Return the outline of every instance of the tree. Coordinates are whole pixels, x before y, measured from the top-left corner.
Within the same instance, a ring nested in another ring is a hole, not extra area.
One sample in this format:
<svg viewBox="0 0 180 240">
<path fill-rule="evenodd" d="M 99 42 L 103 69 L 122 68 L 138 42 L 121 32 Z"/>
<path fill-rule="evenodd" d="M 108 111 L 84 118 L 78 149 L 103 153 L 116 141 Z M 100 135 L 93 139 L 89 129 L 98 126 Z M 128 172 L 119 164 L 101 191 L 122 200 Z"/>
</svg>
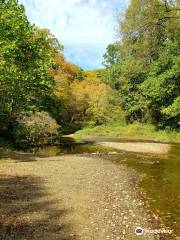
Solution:
<svg viewBox="0 0 180 240">
<path fill-rule="evenodd" d="M 109 44 L 107 48 L 106 47 L 106 52 L 103 56 L 103 64 L 106 68 L 106 69 L 101 71 L 101 77 L 104 82 L 108 84 L 114 89 L 118 90 L 119 89 L 120 81 L 119 83 L 120 67 L 120 54 L 118 42 L 114 44 Z"/>
<path fill-rule="evenodd" d="M 156 0 L 132 0 L 126 13 L 124 21 L 120 22 L 120 29 L 122 37 L 122 42 L 121 51 L 125 57 L 129 56 L 133 56 L 137 59 L 141 59 L 148 67 L 151 63 L 158 58 L 158 52 L 159 48 L 163 45 L 166 40 L 172 38 L 177 35 L 178 30 L 176 30 L 175 24 L 177 27 L 179 20 L 179 12 L 174 10 L 173 6 L 167 2 L 165 6 L 162 1 Z M 169 10 L 173 10 L 167 12 L 167 6 Z"/>
<path fill-rule="evenodd" d="M 177 106 L 178 100 L 176 100 L 179 95 L 179 52 L 178 47 L 180 43 L 180 21 L 178 7 L 178 1 L 143 0 L 132 0 L 128 8 L 124 20 L 120 24 L 121 41 L 119 41 L 118 52 L 121 57 L 118 63 L 112 65 L 111 68 L 117 64 L 119 65 L 119 90 L 122 106 L 127 114 L 127 119 L 131 121 L 137 120 L 135 121 L 152 122 L 159 126 L 171 125 L 177 127 L 178 117 L 173 111 L 178 111 Z"/>
<path fill-rule="evenodd" d="M 80 81 L 84 80 L 85 76 L 84 72 L 82 68 L 80 68 L 77 73 L 76 79 Z"/>
<path fill-rule="evenodd" d="M 147 79 L 141 84 L 141 89 L 149 102 L 148 107 L 153 114 L 153 122 L 160 125 L 166 125 L 170 124 L 175 127 L 177 127 L 179 122 L 179 116 L 180 118 L 178 103 L 179 103 L 180 89 L 180 57 L 178 53 L 179 51 L 179 47 L 180 41 L 168 41 L 165 46 L 160 49 L 160 55 L 158 59 L 153 64 L 150 72 Z"/>
<path fill-rule="evenodd" d="M 6 125 L 9 122 L 13 122 L 19 113 L 26 110 L 31 110 L 41 108 L 41 102 L 45 95 L 49 94 L 54 85 L 53 79 L 48 73 L 49 69 L 53 67 L 53 56 L 61 46 L 55 38 L 50 34 L 48 30 L 41 30 L 30 24 L 25 14 L 24 6 L 17 3 L 19 2 L 15 0 L 0 1 L 0 81 L 0 122 Z"/>
<path fill-rule="evenodd" d="M 124 116 L 119 106 L 119 101 L 115 92 L 111 88 L 111 87 L 101 81 L 98 77 L 98 73 L 95 71 L 85 71 L 86 78 L 80 82 L 75 80 L 71 85 L 71 96 L 69 104 L 69 108 L 72 114 L 71 123 L 76 125 L 78 127 L 99 125 L 123 118 Z"/>
<path fill-rule="evenodd" d="M 103 56 L 103 64 L 106 68 L 110 68 L 111 67 L 115 64 L 119 63 L 120 59 L 120 52 L 118 50 L 120 49 L 118 49 L 119 47 L 117 43 L 113 44 L 109 44 L 106 49 L 106 53 Z"/>
<path fill-rule="evenodd" d="M 66 132 L 67 133 L 71 132 L 75 129 L 71 128 L 71 113 L 74 110 L 69 108 L 69 103 L 71 96 L 71 89 L 70 87 L 73 82 L 78 79 L 77 78 L 78 72 L 81 72 L 80 68 L 76 65 L 66 60 L 64 56 L 63 52 L 58 52 L 55 56 L 54 60 L 56 68 L 52 69 L 51 69 L 50 73 L 53 78 L 55 82 L 55 84 L 53 90 L 53 94 L 47 98 L 44 104 L 46 106 L 45 110 L 50 112 L 51 114 L 57 121 L 61 126 L 62 131 Z"/>
</svg>

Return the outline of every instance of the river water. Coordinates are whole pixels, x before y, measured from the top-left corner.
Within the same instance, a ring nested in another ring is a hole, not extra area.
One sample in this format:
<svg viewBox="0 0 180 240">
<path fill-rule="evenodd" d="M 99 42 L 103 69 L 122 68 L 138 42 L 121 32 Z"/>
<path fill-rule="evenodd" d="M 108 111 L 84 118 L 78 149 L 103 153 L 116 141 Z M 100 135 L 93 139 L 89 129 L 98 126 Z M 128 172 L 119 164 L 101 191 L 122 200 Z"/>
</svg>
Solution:
<svg viewBox="0 0 180 240">
<path fill-rule="evenodd" d="M 126 142 L 130 142 L 122 139 L 111 139 L 107 138 L 99 139 L 95 139 L 88 141 L 77 142 L 71 138 L 63 138 L 60 146 L 48 146 L 30 149 L 29 148 L 28 153 L 18 152 L 0 151 L 0 157 L 25 160 L 29 157 L 37 156 L 41 157 L 52 156 L 56 156 L 66 154 L 82 154 L 93 157 L 102 157 L 110 159 L 116 164 L 126 164 L 128 167 L 136 170 L 138 174 L 142 176 L 142 179 L 139 184 L 140 189 L 145 192 L 150 206 L 149 206 L 153 213 L 161 218 L 164 224 L 175 232 L 176 236 L 180 236 L 180 161 L 180 144 L 172 144 L 170 151 L 166 154 L 154 154 L 129 152 L 121 150 L 117 150 L 99 145 L 97 144 L 102 141 Z"/>
</svg>

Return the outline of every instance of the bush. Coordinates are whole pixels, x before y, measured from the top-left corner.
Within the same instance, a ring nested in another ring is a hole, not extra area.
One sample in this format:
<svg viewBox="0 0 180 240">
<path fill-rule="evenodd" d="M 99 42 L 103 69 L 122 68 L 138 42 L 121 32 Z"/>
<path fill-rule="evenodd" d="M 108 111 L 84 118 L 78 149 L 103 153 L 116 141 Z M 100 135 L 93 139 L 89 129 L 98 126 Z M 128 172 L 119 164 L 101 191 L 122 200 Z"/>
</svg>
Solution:
<svg viewBox="0 0 180 240">
<path fill-rule="evenodd" d="M 40 112 L 26 112 L 22 114 L 18 117 L 17 122 L 15 128 L 13 132 L 13 136 L 17 145 L 22 147 L 23 143 L 25 145 L 36 145 L 51 144 L 56 142 L 58 138 L 59 134 L 59 126 L 55 120 L 49 116 L 49 113 L 42 111 Z"/>
</svg>

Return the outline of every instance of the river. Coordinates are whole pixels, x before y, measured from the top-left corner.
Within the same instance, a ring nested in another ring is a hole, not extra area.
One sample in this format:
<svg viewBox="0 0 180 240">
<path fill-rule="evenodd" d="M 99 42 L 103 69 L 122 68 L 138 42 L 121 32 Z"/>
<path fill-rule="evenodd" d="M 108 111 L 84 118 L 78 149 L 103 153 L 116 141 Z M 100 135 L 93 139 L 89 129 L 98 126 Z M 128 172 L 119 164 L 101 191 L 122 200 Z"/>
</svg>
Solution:
<svg viewBox="0 0 180 240">
<path fill-rule="evenodd" d="M 30 157 L 36 156 L 40 157 L 46 157 L 75 154 L 78 156 L 89 156 L 95 158 L 99 158 L 99 157 L 110 160 L 116 164 L 123 164 L 133 169 L 141 176 L 141 180 L 139 183 L 139 188 L 148 201 L 148 206 L 155 215 L 159 217 L 166 226 L 173 230 L 176 236 L 180 236 L 179 228 L 180 230 L 180 144 L 171 144 L 171 147 L 167 154 L 144 153 L 120 150 L 99 145 L 102 142 L 113 142 L 130 143 L 130 141 L 119 139 L 99 138 L 89 139 L 85 141 L 80 141 L 76 142 L 73 138 L 63 138 L 60 146 L 47 146 L 29 149 L 26 153 L 21 152 L 1 151 L 1 158 L 9 158 L 25 160 Z M 138 141 L 133 141 L 133 143 L 138 143 Z"/>
</svg>

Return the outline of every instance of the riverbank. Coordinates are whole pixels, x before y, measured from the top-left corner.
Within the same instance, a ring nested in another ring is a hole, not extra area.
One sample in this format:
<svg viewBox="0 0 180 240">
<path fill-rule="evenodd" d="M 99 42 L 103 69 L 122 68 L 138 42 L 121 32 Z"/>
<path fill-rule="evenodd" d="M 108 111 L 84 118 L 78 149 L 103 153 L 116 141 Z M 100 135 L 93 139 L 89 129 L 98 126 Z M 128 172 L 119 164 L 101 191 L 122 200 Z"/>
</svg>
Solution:
<svg viewBox="0 0 180 240">
<path fill-rule="evenodd" d="M 86 170 L 91 173 L 96 172 L 102 181 L 102 185 L 106 183 L 106 178 L 112 177 L 112 182 L 108 187 L 110 191 L 114 189 L 115 179 L 104 166 L 108 163 L 110 169 L 112 164 L 113 168 L 113 172 L 120 171 L 117 180 L 120 184 L 124 184 L 124 178 L 121 171 L 121 167 L 125 169 L 134 179 L 128 180 L 130 185 L 137 194 L 138 199 L 141 199 L 141 194 L 145 192 L 144 201 L 148 200 L 147 204 L 148 208 L 155 214 L 163 225 L 158 225 L 154 228 L 162 228 L 164 225 L 170 229 L 179 236 L 179 198 L 179 166 L 179 144 L 170 144 L 171 150 L 168 149 L 169 144 L 137 142 L 119 140 L 114 138 L 114 143 L 112 138 L 103 138 L 103 143 L 101 138 L 95 138 L 84 145 L 82 141 L 75 144 L 73 138 L 70 145 L 70 140 L 68 135 L 67 142 L 64 146 L 45 146 L 42 148 L 31 149 L 27 152 L 6 150 L 0 149 L 0 186 L 1 190 L 0 194 L 3 193 L 3 188 L 4 182 L 8 187 L 9 181 L 5 182 L 3 173 L 7 174 L 6 170 L 9 168 L 8 178 L 12 176 L 19 165 L 23 166 L 24 171 L 31 179 L 31 174 L 36 173 L 36 168 L 43 171 L 45 162 L 51 173 L 47 174 L 43 173 L 43 177 L 45 181 L 50 181 L 47 179 L 56 178 L 58 186 L 62 184 L 61 179 L 55 177 L 62 172 L 59 168 L 63 168 L 67 175 L 67 178 L 71 179 L 72 183 L 67 182 L 67 186 L 63 183 L 64 189 L 69 188 L 69 183 L 72 188 L 70 195 L 75 191 L 79 191 L 79 187 L 82 188 L 80 191 L 86 188 L 86 186 L 73 181 L 78 175 L 85 185 L 85 181 L 96 183 L 96 179 L 93 180 L 82 177 L 81 172 L 83 168 L 84 175 Z M 28 182 L 28 179 L 24 178 L 21 180 L 20 176 L 17 172 L 17 180 L 12 178 L 12 190 L 16 189 L 18 190 L 18 196 L 22 194 L 26 196 L 31 195 L 31 191 L 35 191 L 36 197 L 36 189 L 34 189 L 34 183 Z M 135 148 L 139 152 L 134 152 L 130 150 L 124 151 L 125 146 L 129 148 L 132 144 L 136 144 Z M 114 144 L 113 148 L 102 146 L 101 143 Z M 125 199 L 128 192 L 120 192 L 121 199 Z M 90 164 L 89 160 L 97 165 L 95 170 L 92 165 L 86 165 L 86 161 Z M 154 152 L 156 148 L 156 153 L 151 154 L 149 150 L 152 143 Z M 123 150 L 115 149 L 117 145 L 123 145 Z M 40 192 L 38 188 L 37 194 L 41 193 L 42 188 L 44 194 L 43 186 L 40 184 Z M 162 153 L 157 154 L 157 149 L 164 149 Z M 96 194 L 96 188 L 92 188 L 92 195 Z M 30 165 L 34 168 L 31 173 L 28 169 Z M 75 167 L 75 160 L 78 160 L 79 166 Z M 1 167 L 8 165 L 4 172 Z M 26 186 L 21 188 L 22 184 L 25 181 Z M 147 154 L 144 150 L 144 143 L 146 146 Z M 51 188 L 49 194 L 53 196 L 53 193 Z M 11 195 L 7 194 L 7 198 L 11 199 Z M 167 234 L 167 240 L 172 239 Z M 54 166 L 55 161 L 57 164 L 55 170 Z M 28 194 L 23 190 L 27 188 Z M 12 198 L 16 197 L 13 192 Z M 22 202 L 20 196 L 18 201 Z M 124 187 L 130 189 L 127 185 Z M 36 207 L 36 199 L 34 204 Z M 166 239 L 163 235 L 163 240 Z M 72 172 L 69 167 L 73 170 Z M 28 188 L 29 183 L 30 189 Z M 102 188 L 102 186 L 97 187 Z M 22 214 L 24 209 L 22 209 Z M 21 238 L 16 239 L 21 240 Z M 30 238 L 34 240 L 35 238 Z M 18 186 L 20 187 L 19 191 Z"/>
<path fill-rule="evenodd" d="M 163 154 L 168 154 L 171 148 L 171 146 L 170 144 L 152 143 L 147 143 L 137 142 L 133 143 L 131 142 L 127 143 L 113 142 L 101 142 L 97 143 L 99 144 L 106 147 L 110 147 L 115 149 L 128 151 L 132 152 L 143 153 Z"/>
<path fill-rule="evenodd" d="M 156 220 L 145 207 L 144 203 L 139 195 L 137 186 L 138 178 L 135 172 L 125 166 L 116 164 L 102 158 L 95 158 L 73 155 L 68 156 L 60 156 L 44 158 L 35 157 L 22 160 L 18 160 L 8 159 L 8 163 L 0 165 L 0 181 L 1 189 L 0 196 L 1 200 L 0 207 L 1 221 L 0 234 L 8 239 L 12 238 L 16 240 L 25 239 L 30 239 L 35 240 L 40 239 L 49 240 L 55 239 L 86 240 L 94 239 L 101 240 L 120 240 L 127 239 L 136 240 L 135 227 L 140 226 L 143 228 L 151 229 L 155 228 L 154 223 Z M 144 240 L 152 240 L 157 239 L 151 234 L 140 237 Z"/>
<path fill-rule="evenodd" d="M 169 142 L 176 143 L 180 142 L 180 132 L 175 131 L 159 130 L 155 130 L 155 128 L 153 125 L 143 124 L 136 123 L 127 125 L 123 123 L 119 123 L 118 122 L 111 124 L 107 125 L 103 125 L 90 128 L 86 128 L 78 131 L 73 135 L 76 139 L 79 139 L 91 136 L 93 137 L 98 136 L 114 137 L 121 138 L 129 140 L 139 140 L 152 141 Z"/>
</svg>

